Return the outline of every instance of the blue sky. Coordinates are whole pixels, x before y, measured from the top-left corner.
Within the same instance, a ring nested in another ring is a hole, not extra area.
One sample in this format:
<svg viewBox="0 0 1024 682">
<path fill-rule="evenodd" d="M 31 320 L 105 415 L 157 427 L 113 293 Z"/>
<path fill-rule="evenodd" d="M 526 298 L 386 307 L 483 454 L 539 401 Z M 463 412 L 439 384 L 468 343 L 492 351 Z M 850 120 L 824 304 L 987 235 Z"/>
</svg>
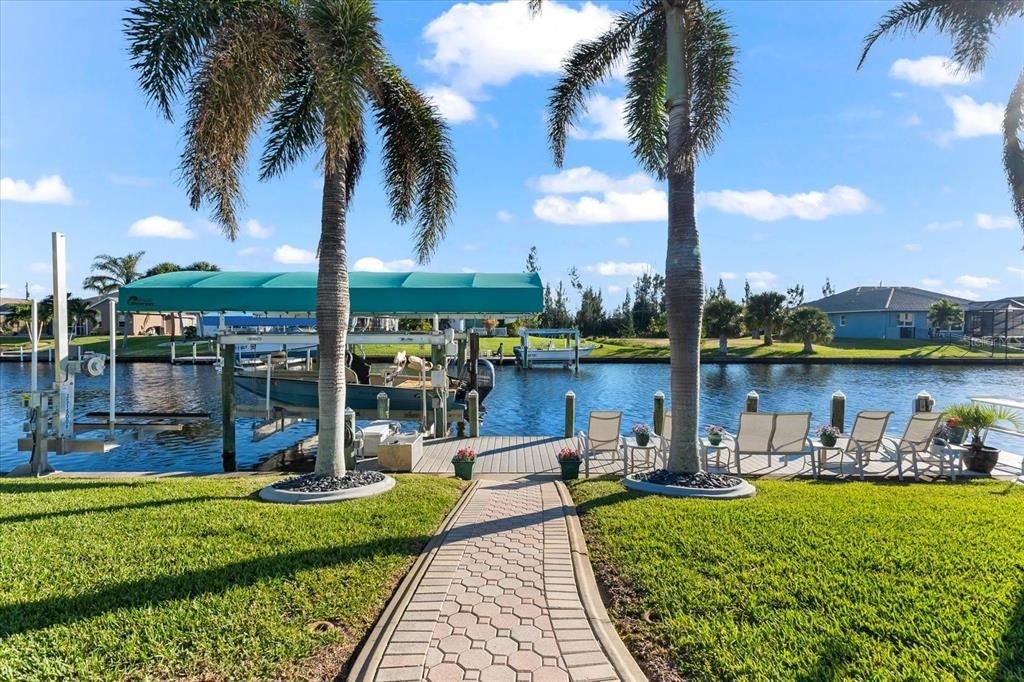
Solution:
<svg viewBox="0 0 1024 682">
<path fill-rule="evenodd" d="M 862 71 L 855 70 L 862 38 L 890 4 L 869 2 L 722 2 L 736 31 L 740 80 L 731 117 L 720 146 L 698 169 L 699 214 L 706 277 L 710 286 L 722 275 L 731 293 L 739 297 L 746 277 L 756 289 L 804 284 L 811 299 L 828 276 L 838 290 L 867 284 L 908 284 L 982 299 L 1024 294 L 1023 238 L 1013 222 L 1001 167 L 998 128 L 1002 108 L 1024 60 L 1024 24 L 1004 26 L 983 76 L 968 82 L 943 64 L 949 42 L 938 34 L 879 43 Z M 181 130 L 145 102 L 129 66 L 121 25 L 125 5 L 112 2 L 2 2 L 0 10 L 0 272 L 5 297 L 49 292 L 49 232 L 59 229 L 69 237 L 69 282 L 77 292 L 95 254 L 146 250 L 145 267 L 167 259 L 184 264 L 202 258 L 236 270 L 312 270 L 319 224 L 320 183 L 314 158 L 269 184 L 246 174 L 243 235 L 231 244 L 209 224 L 206 212 L 193 213 L 175 177 Z M 586 282 L 602 288 L 608 303 L 617 304 L 637 271 L 663 267 L 665 247 L 664 185 L 639 174 L 622 134 L 618 108 L 624 86 L 614 79 L 604 87 L 568 148 L 564 169 L 554 168 L 545 138 L 544 105 L 561 57 L 575 40 L 597 34 L 622 3 L 547 3 L 540 19 L 530 21 L 522 4 L 380 3 L 381 29 L 394 58 L 412 81 L 429 92 L 450 120 L 458 163 L 458 208 L 447 238 L 427 268 L 436 271 L 520 271 L 530 245 L 538 246 L 544 279 L 558 280 L 575 264 Z M 413 257 L 411 227 L 393 224 L 386 208 L 374 144 L 349 217 L 350 267 L 407 270 Z"/>
</svg>

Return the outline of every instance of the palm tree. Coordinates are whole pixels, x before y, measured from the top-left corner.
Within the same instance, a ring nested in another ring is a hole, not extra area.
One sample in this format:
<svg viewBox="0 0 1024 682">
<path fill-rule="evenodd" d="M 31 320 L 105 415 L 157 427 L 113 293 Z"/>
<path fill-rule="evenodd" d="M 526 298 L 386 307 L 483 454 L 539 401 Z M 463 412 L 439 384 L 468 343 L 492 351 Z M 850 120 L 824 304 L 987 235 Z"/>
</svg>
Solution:
<svg viewBox="0 0 1024 682">
<path fill-rule="evenodd" d="M 701 324 L 704 294 L 698 232 L 695 215 L 695 173 L 698 159 L 712 151 L 727 117 L 731 91 L 735 81 L 735 52 L 729 27 L 722 12 L 696 0 L 637 0 L 630 10 L 620 13 L 609 30 L 595 39 L 578 44 L 563 63 L 563 74 L 549 98 L 549 137 L 555 163 L 562 166 L 568 132 L 586 105 L 587 95 L 609 76 L 621 59 L 628 59 L 626 113 L 629 137 L 634 156 L 645 170 L 668 182 L 668 232 L 665 277 L 665 298 L 671 354 L 671 389 L 674 415 L 669 470 L 694 473 L 701 466 L 698 454 Z"/>
<path fill-rule="evenodd" d="M 708 334 L 719 337 L 719 354 L 725 356 L 728 352 L 728 336 L 739 334 L 743 308 L 739 303 L 722 296 L 715 296 L 705 303 L 703 315 Z"/>
<path fill-rule="evenodd" d="M 173 262 L 165 261 L 147 269 L 143 276 L 146 278 L 161 274 L 173 272 L 177 272 L 182 270 L 182 267 Z"/>
<path fill-rule="evenodd" d="M 100 273 L 87 276 L 83 282 L 83 288 L 96 291 L 100 296 L 115 292 L 122 286 L 126 285 L 140 278 L 138 267 L 141 260 L 145 254 L 143 250 L 121 257 L 117 257 L 105 254 L 96 256 L 91 267 L 91 272 Z"/>
<path fill-rule="evenodd" d="M 908 0 L 899 4 L 888 12 L 874 30 L 866 36 L 864 47 L 857 68 L 861 68 L 870 50 L 878 39 L 887 34 L 912 32 L 921 33 L 932 28 L 949 35 L 953 44 L 953 60 L 970 74 L 982 71 L 997 29 L 1008 20 L 1024 17 L 1024 0 Z M 1024 69 L 1010 93 L 1004 117 L 1003 128 L 1004 143 L 1003 160 L 1013 208 L 1024 231 Z"/>
<path fill-rule="evenodd" d="M 197 261 L 181 269 L 188 271 L 220 272 L 221 268 L 217 265 L 206 261 Z"/>
<path fill-rule="evenodd" d="M 773 334 L 781 329 L 786 316 L 786 310 L 784 306 L 787 297 L 779 292 L 769 291 L 751 295 L 747 301 L 745 314 L 747 327 L 752 330 L 759 330 L 763 332 L 764 336 L 762 345 L 767 346 L 773 345 Z"/>
<path fill-rule="evenodd" d="M 784 327 L 787 336 L 802 340 L 804 344 L 803 352 L 808 354 L 813 353 L 813 343 L 825 343 L 831 340 L 834 334 L 834 326 L 827 314 L 817 308 L 805 306 L 789 313 L 785 318 Z"/>
<path fill-rule="evenodd" d="M 67 305 L 68 319 L 72 327 L 88 324 L 90 329 L 99 324 L 99 313 L 97 309 L 89 306 L 88 302 L 83 299 L 69 296 L 67 300 Z"/>
<path fill-rule="evenodd" d="M 368 117 L 381 133 L 384 187 L 395 221 L 415 220 L 418 259 L 425 263 L 443 237 L 455 205 L 455 165 L 446 125 L 435 107 L 404 77 L 385 49 L 371 0 L 227 0 L 200 2 L 145 0 L 129 11 L 125 28 L 141 88 L 170 120 L 174 102 L 182 97 L 187 106 L 181 169 L 194 210 L 206 202 L 213 204 L 213 216 L 230 240 L 238 235 L 237 209 L 241 199 L 240 179 L 251 137 L 265 125 L 268 132 L 261 160 L 260 180 L 279 176 L 315 149 L 321 160 L 323 183 L 316 312 L 319 341 L 319 449 L 315 472 L 323 476 L 344 475 L 345 346 L 350 306 L 346 254 L 346 214 L 365 159 Z"/>
<path fill-rule="evenodd" d="M 928 313 L 927 312 L 929 323 L 935 328 L 940 329 L 944 327 L 947 331 L 951 330 L 954 326 L 958 327 L 962 325 L 964 320 L 964 314 L 960 305 L 947 299 L 940 299 L 929 306 Z"/>
</svg>

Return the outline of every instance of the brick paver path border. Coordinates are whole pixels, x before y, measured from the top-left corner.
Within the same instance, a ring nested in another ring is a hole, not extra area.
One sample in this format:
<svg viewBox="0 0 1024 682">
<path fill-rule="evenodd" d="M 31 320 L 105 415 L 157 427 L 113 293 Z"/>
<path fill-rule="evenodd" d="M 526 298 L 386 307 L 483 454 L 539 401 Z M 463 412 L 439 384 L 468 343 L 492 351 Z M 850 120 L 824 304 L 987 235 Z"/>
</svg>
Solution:
<svg viewBox="0 0 1024 682">
<path fill-rule="evenodd" d="M 553 482 L 483 481 L 474 489 L 443 537 L 402 611 L 391 616 L 398 619 L 371 679 L 383 682 L 474 680 L 486 681 L 535 682 L 620 679 L 595 634 L 581 600 L 574 569 L 566 517 L 557 488 Z"/>
</svg>

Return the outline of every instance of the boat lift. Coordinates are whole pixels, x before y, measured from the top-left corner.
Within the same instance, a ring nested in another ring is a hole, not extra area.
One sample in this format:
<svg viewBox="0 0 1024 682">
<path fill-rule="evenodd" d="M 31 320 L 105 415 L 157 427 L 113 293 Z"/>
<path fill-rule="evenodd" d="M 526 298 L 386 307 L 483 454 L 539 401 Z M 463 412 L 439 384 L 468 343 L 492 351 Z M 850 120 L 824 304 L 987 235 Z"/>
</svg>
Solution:
<svg viewBox="0 0 1024 682">
<path fill-rule="evenodd" d="M 22 395 L 22 404 L 27 413 L 22 429 L 27 435 L 17 440 L 18 451 L 32 452 L 29 463 L 15 468 L 9 476 L 43 476 L 56 472 L 49 462 L 49 453 L 62 454 L 77 452 L 94 453 L 107 452 L 119 446 L 114 438 L 114 430 L 132 430 L 139 439 L 149 431 L 181 431 L 184 423 L 209 420 L 207 413 L 180 413 L 116 412 L 116 313 L 114 299 L 108 300 L 110 327 L 109 354 L 91 353 L 72 361 L 69 356 L 69 346 L 66 271 L 66 241 L 64 233 L 52 232 L 53 316 L 54 343 L 52 368 L 55 381 L 47 388 L 39 388 L 38 361 L 38 301 L 31 300 L 31 323 L 30 338 L 32 345 L 30 390 Z M 74 421 L 75 393 L 75 376 L 80 373 L 90 377 L 100 377 L 106 371 L 109 377 L 109 409 L 105 412 L 86 413 L 94 421 Z M 76 433 L 107 430 L 106 438 L 78 438 Z"/>
<path fill-rule="evenodd" d="M 572 350 L 572 360 L 558 361 L 566 367 L 572 367 L 574 373 L 578 375 L 580 366 L 580 345 L 581 335 L 579 329 L 538 329 L 520 328 L 519 333 L 522 356 L 516 359 L 523 370 L 528 370 L 538 361 L 530 359 L 529 336 L 544 337 L 567 337 L 567 350 Z M 570 349 L 568 345 L 569 337 L 573 338 L 574 344 Z"/>
</svg>

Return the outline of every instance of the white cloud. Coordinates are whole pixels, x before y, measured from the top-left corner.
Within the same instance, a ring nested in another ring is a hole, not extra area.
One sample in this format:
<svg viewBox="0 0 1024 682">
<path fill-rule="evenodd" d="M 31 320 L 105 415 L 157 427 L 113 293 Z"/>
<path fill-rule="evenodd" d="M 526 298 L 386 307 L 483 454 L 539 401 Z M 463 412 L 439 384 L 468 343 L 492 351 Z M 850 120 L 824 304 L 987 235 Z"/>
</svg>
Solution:
<svg viewBox="0 0 1024 682">
<path fill-rule="evenodd" d="M 719 275 L 721 279 L 726 281 L 738 279 L 738 274 L 734 272 L 720 272 Z"/>
<path fill-rule="evenodd" d="M 834 215 L 856 214 L 864 212 L 871 208 L 872 202 L 861 190 L 848 186 L 836 185 L 825 192 L 815 191 L 788 195 L 774 194 L 766 190 L 741 191 L 729 190 L 699 193 L 697 197 L 698 207 L 712 207 L 729 214 L 740 214 L 761 221 L 774 221 L 789 217 L 805 220 L 821 220 Z"/>
<path fill-rule="evenodd" d="M 611 284 L 606 287 L 608 292 L 613 294 L 620 293 L 623 289 L 623 287 L 619 285 Z"/>
<path fill-rule="evenodd" d="M 284 243 L 273 252 L 273 260 L 279 263 L 291 265 L 308 264 L 316 263 L 317 258 L 315 252 L 299 248 Z"/>
<path fill-rule="evenodd" d="M 938 56 L 927 56 L 914 60 L 903 58 L 896 60 L 891 66 L 889 72 L 890 77 L 909 81 L 918 85 L 928 87 L 936 87 L 948 85 L 966 85 L 976 78 L 960 67 L 958 63 L 946 57 Z"/>
<path fill-rule="evenodd" d="M 627 248 L 631 246 L 631 241 L 628 237 L 622 236 L 615 239 L 614 242 L 615 245 L 623 248 Z"/>
<path fill-rule="evenodd" d="M 1007 266 L 1006 270 L 1012 274 L 1020 275 L 1018 276 L 1024 277 L 1024 268 L 1022 268 L 1011 266 Z"/>
<path fill-rule="evenodd" d="M 255 219 L 248 219 L 244 225 L 244 232 L 249 236 L 256 239 L 267 239 L 272 235 L 273 229 L 269 227 L 263 226 L 260 222 Z"/>
<path fill-rule="evenodd" d="M 533 208 L 535 216 L 547 222 L 573 225 L 628 222 L 659 221 L 667 219 L 667 197 L 664 191 L 652 190 L 636 193 L 607 192 L 601 199 L 589 196 L 584 196 L 574 200 L 558 196 L 547 196 L 537 200 Z"/>
<path fill-rule="evenodd" d="M 952 133 L 955 137 L 966 138 L 1001 134 L 1002 122 L 1004 114 L 1004 109 L 1002 105 L 990 102 L 977 103 L 968 94 L 956 97 L 950 96 L 945 97 L 946 104 L 951 108 L 954 118 L 954 129 Z"/>
<path fill-rule="evenodd" d="M 34 273 L 51 273 L 51 264 L 47 262 L 37 261 L 29 264 L 29 270 Z"/>
<path fill-rule="evenodd" d="M 0 200 L 27 203 L 48 203 L 69 205 L 73 203 L 72 192 L 59 175 L 53 175 L 39 178 L 34 184 L 9 177 L 0 178 Z"/>
<path fill-rule="evenodd" d="M 552 1 L 546 2 L 540 14 L 532 17 L 525 1 L 511 0 L 506 2 L 486 4 L 472 2 L 456 4 L 428 24 L 423 31 L 424 40 L 433 45 L 433 54 L 423 63 L 426 69 L 444 78 L 452 88 L 466 98 L 480 98 L 485 87 L 504 85 L 519 76 L 553 74 L 560 72 L 562 60 L 579 41 L 597 36 L 610 26 L 615 16 L 612 10 L 587 2 L 578 7 L 571 7 Z"/>
<path fill-rule="evenodd" d="M 922 250 L 922 246 L 917 243 L 906 243 L 903 247 L 906 251 L 913 252 L 919 252 Z"/>
<path fill-rule="evenodd" d="M 912 113 L 904 119 L 903 124 L 908 127 L 915 127 L 921 125 L 922 119 L 916 113 Z"/>
<path fill-rule="evenodd" d="M 513 221 L 514 217 L 512 213 L 506 210 L 499 210 L 496 215 L 498 220 L 503 223 L 509 223 Z"/>
<path fill-rule="evenodd" d="M 0 282 L 0 291 L 7 290 L 9 285 L 6 282 Z"/>
<path fill-rule="evenodd" d="M 588 166 L 574 168 L 566 169 L 557 174 L 540 176 L 536 182 L 537 187 L 542 193 L 563 194 L 594 192 L 638 192 L 657 187 L 654 180 L 648 176 L 641 173 L 637 173 L 620 179 L 613 178 Z"/>
<path fill-rule="evenodd" d="M 667 216 L 667 197 L 664 191 L 655 188 L 655 183 L 651 178 L 639 173 L 623 178 L 614 178 L 588 167 L 580 167 L 565 170 L 557 174 L 541 176 L 536 182 L 537 187 L 548 195 L 537 200 L 533 207 L 534 215 L 544 221 L 562 224 L 586 224 L 652 221 L 665 220 Z M 600 198 L 593 196 L 583 196 L 573 199 L 553 195 L 584 193 L 601 194 Z"/>
<path fill-rule="evenodd" d="M 941 231 L 963 227 L 963 221 L 959 220 L 949 220 L 951 221 L 934 222 L 928 223 L 924 228 L 930 231 Z"/>
<path fill-rule="evenodd" d="M 140 188 L 149 187 L 155 184 L 156 181 L 152 178 L 127 174 L 121 174 L 113 173 L 109 175 L 109 179 L 112 184 Z"/>
<path fill-rule="evenodd" d="M 36 283 L 34 283 L 29 285 L 28 289 L 30 294 L 38 297 L 43 294 L 49 293 L 51 287 Z"/>
<path fill-rule="evenodd" d="M 934 278 L 922 278 L 920 281 L 922 285 L 927 287 L 934 288 L 939 287 L 943 285 L 943 280 Z"/>
<path fill-rule="evenodd" d="M 977 300 L 983 297 L 982 295 L 975 291 L 967 289 L 953 288 L 944 288 L 940 292 L 948 295 L 971 300 Z"/>
<path fill-rule="evenodd" d="M 777 280 L 777 274 L 767 271 L 746 272 L 746 278 L 753 289 L 762 290 L 770 288 Z"/>
<path fill-rule="evenodd" d="M 416 263 L 410 259 L 400 259 L 385 262 L 378 258 L 374 257 L 364 257 L 357 260 L 352 267 L 352 271 L 379 272 L 385 272 L 408 271 L 414 269 Z"/>
<path fill-rule="evenodd" d="M 186 227 L 181 222 L 160 216 L 151 216 L 137 221 L 130 226 L 128 234 L 135 237 L 146 237 L 172 239 L 182 239 L 189 240 L 196 239 L 195 233 Z"/>
<path fill-rule="evenodd" d="M 603 140 L 615 140 L 620 141 L 628 139 L 625 117 L 626 98 L 613 99 L 598 93 L 587 102 L 586 111 L 582 117 L 586 125 L 575 126 L 569 131 L 571 136 L 580 139 Z"/>
<path fill-rule="evenodd" d="M 981 229 L 986 230 L 1009 229 L 1014 227 L 1016 223 L 1012 217 L 1006 216 L 997 216 L 985 213 L 977 213 L 975 216 L 976 226 Z"/>
<path fill-rule="evenodd" d="M 423 93 L 431 99 L 442 116 L 450 123 L 456 124 L 472 120 L 476 117 L 476 108 L 470 101 L 448 86 L 434 85 L 426 88 Z"/>
<path fill-rule="evenodd" d="M 595 273 L 604 276 L 637 276 L 654 269 L 649 263 L 641 262 L 617 262 L 609 261 L 585 266 L 586 271 Z"/>
<path fill-rule="evenodd" d="M 986 289 L 994 286 L 998 284 L 998 280 L 989 277 L 964 274 L 955 278 L 955 283 L 974 289 Z"/>
</svg>

